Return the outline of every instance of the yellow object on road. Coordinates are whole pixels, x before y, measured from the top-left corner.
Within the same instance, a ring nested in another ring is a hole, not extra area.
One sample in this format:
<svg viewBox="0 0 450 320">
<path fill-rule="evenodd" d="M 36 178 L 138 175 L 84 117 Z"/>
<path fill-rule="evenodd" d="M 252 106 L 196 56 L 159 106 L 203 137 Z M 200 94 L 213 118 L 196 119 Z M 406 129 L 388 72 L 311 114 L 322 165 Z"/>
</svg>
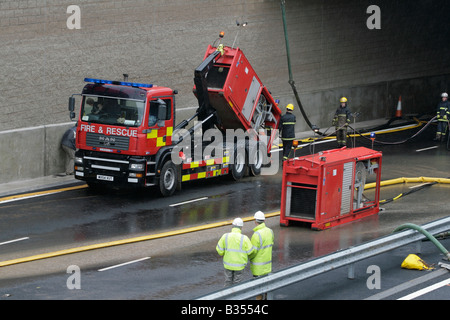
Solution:
<svg viewBox="0 0 450 320">
<path fill-rule="evenodd" d="M 421 258 L 414 254 L 409 254 L 406 259 L 402 262 L 401 267 L 406 269 L 425 270 L 433 269 L 433 267 L 428 265 L 428 264 L 421 259 Z"/>
</svg>

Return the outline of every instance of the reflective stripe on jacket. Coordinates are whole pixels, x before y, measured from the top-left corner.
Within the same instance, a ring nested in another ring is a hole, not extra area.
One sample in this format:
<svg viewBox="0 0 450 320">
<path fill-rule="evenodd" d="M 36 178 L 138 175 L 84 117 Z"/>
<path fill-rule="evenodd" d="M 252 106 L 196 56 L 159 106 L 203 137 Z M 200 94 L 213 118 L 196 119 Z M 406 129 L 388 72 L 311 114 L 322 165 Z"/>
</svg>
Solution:
<svg viewBox="0 0 450 320">
<path fill-rule="evenodd" d="M 437 120 L 440 121 L 446 121 L 450 120 L 450 103 L 447 101 L 442 101 L 438 104 L 437 111 Z"/>
<path fill-rule="evenodd" d="M 250 267 L 253 275 L 258 276 L 264 275 L 270 273 L 272 270 L 272 249 L 274 242 L 274 236 L 273 232 L 270 228 L 266 227 L 265 223 L 262 223 L 253 229 L 254 233 L 252 236 L 251 241 L 252 245 L 256 248 L 257 252 L 256 254 L 251 256 Z"/>
<path fill-rule="evenodd" d="M 247 236 L 241 234 L 241 230 L 238 228 L 232 228 L 231 232 L 223 235 L 217 244 L 216 249 L 219 255 L 223 257 L 223 262 L 225 269 L 232 270 L 240 270 L 244 269 L 248 261 L 248 256 L 255 253 L 255 249 Z"/>
<path fill-rule="evenodd" d="M 295 137 L 295 127 L 296 119 L 295 115 L 289 112 L 285 112 L 287 113 L 283 115 L 280 120 L 279 130 L 281 131 L 281 138 L 284 140 L 293 140 Z"/>
<path fill-rule="evenodd" d="M 342 107 L 340 105 L 336 111 L 333 120 L 333 125 L 341 126 L 345 124 L 346 123 L 350 123 L 353 118 L 352 114 L 348 106 Z M 341 121 L 344 123 L 337 123 Z"/>
</svg>

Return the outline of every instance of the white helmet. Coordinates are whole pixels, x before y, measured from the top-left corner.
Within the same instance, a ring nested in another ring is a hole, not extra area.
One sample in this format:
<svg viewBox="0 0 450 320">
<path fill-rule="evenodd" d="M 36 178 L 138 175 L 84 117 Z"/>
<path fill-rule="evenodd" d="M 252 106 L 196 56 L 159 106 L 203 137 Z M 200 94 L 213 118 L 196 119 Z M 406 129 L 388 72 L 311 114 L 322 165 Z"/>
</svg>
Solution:
<svg viewBox="0 0 450 320">
<path fill-rule="evenodd" d="M 263 212 L 261 211 L 257 211 L 254 216 L 255 220 L 263 221 L 265 220 L 265 216 Z"/>
<path fill-rule="evenodd" d="M 445 92 L 441 94 L 441 97 L 448 97 L 448 94 Z"/>
<path fill-rule="evenodd" d="M 232 225 L 235 226 L 239 227 L 243 227 L 243 220 L 240 218 L 235 218 L 233 221 Z"/>
</svg>

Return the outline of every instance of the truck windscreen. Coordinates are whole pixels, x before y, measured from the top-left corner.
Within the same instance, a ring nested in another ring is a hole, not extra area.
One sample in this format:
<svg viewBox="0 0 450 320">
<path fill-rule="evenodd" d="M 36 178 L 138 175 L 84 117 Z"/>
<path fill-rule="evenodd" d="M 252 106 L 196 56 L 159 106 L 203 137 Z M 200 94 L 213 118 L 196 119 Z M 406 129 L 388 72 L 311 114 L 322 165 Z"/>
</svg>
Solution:
<svg viewBox="0 0 450 320">
<path fill-rule="evenodd" d="M 145 107 L 145 99 L 146 95 L 144 90 L 137 88 L 88 84 L 84 87 L 81 114 L 81 120 L 88 122 L 129 127 L 137 127 L 142 124 Z"/>
</svg>

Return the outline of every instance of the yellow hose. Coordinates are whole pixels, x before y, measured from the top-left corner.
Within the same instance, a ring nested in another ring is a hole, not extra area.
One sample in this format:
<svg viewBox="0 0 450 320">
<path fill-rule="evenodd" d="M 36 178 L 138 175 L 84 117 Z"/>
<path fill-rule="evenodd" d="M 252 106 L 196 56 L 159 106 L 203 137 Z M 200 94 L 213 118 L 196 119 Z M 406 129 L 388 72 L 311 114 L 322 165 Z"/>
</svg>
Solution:
<svg viewBox="0 0 450 320">
<path fill-rule="evenodd" d="M 420 127 L 428 122 L 426 121 L 421 121 L 415 118 L 413 119 L 418 123 L 410 125 L 407 125 L 400 127 L 389 129 L 385 129 L 377 131 L 374 132 L 378 135 L 381 134 L 385 134 L 403 131 L 412 129 Z M 372 133 L 370 132 L 365 133 L 352 134 L 350 132 L 348 135 L 350 138 L 360 136 L 368 136 Z M 311 137 L 299 140 L 299 142 L 304 143 L 313 142 L 317 139 L 315 139 Z M 318 138 L 321 140 L 335 139 L 337 137 L 335 136 L 326 136 L 328 137 L 324 137 Z"/>
<path fill-rule="evenodd" d="M 402 178 L 397 178 L 389 180 L 381 181 L 380 184 L 381 187 L 391 185 L 403 183 L 425 183 L 434 182 L 446 184 L 450 184 L 450 179 L 448 178 L 444 178 L 422 177 L 415 177 L 411 178 L 401 177 Z M 376 182 L 372 182 L 374 183 L 370 183 L 366 184 L 364 189 L 368 189 L 373 188 L 376 186 Z"/>
</svg>

